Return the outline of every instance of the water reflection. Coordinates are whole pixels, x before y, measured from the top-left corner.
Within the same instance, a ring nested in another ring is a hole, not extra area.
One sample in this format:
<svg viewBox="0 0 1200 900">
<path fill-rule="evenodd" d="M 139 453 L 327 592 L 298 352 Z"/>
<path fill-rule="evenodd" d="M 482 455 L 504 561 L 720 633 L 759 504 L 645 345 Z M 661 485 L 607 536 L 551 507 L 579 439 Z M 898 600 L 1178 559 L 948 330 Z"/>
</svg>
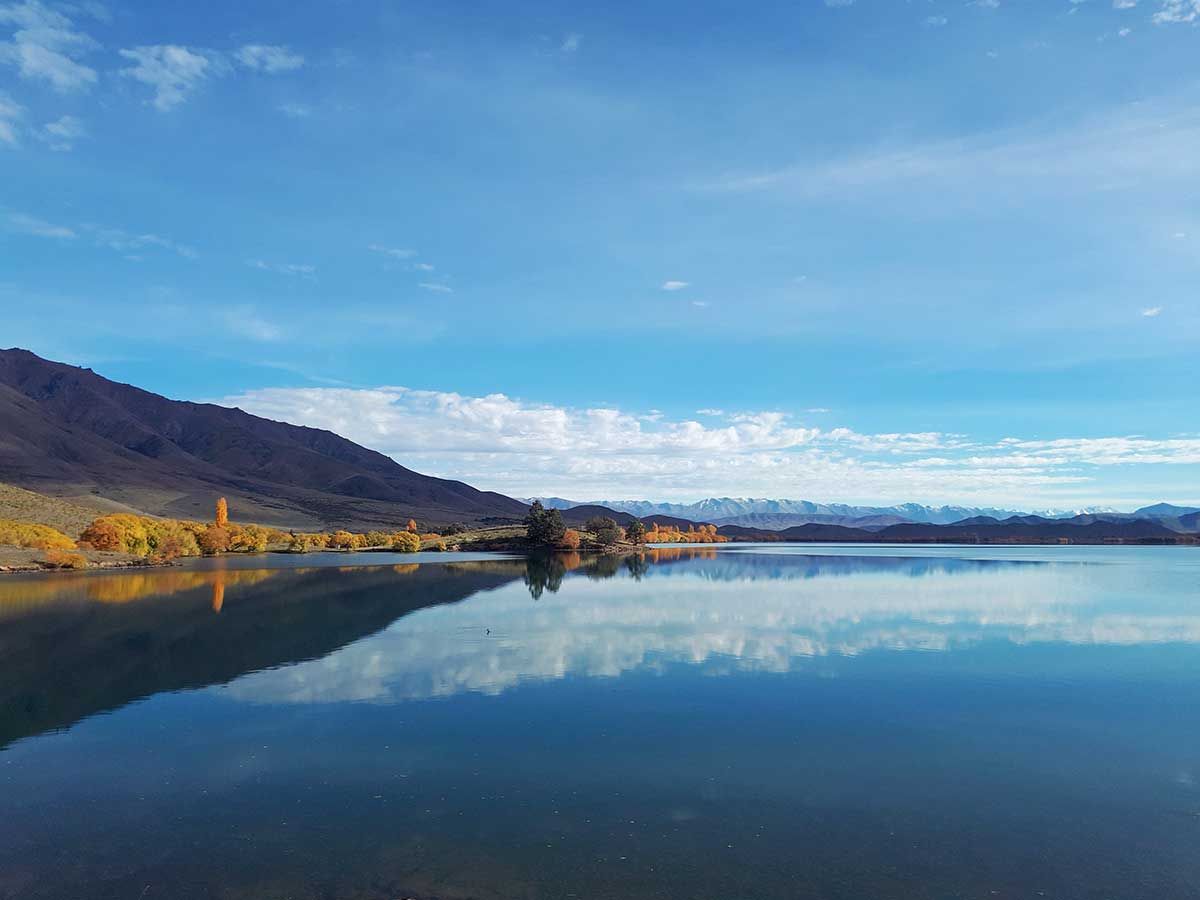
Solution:
<svg viewBox="0 0 1200 900">
<path fill-rule="evenodd" d="M 0 585 L 0 747 L 17 738 L 69 725 L 83 717 L 159 692 L 224 683 L 247 672 L 325 656 L 343 646 L 380 631 L 395 620 L 425 605 L 456 602 L 474 593 L 515 581 L 524 569 L 521 562 L 499 560 L 448 565 L 252 570 L 201 569 L 14 579 Z"/>
<path fill-rule="evenodd" d="M 782 552 L 659 547 L 634 556 L 563 554 L 521 560 L 496 558 L 448 565 L 412 564 L 271 569 L 185 569 L 0 581 L 0 745 L 154 693 L 231 682 L 229 696 L 257 703 L 393 702 L 471 692 L 495 694 L 527 681 L 608 676 L 679 663 L 716 671 L 788 672 L 822 658 L 853 657 L 875 650 L 940 652 L 987 642 L 1127 645 L 1200 642 L 1200 612 L 1195 605 L 1196 554 L 1148 555 L 1163 551 L 1104 548 L 1088 553 L 1007 560 L 1002 552 L 980 558 L 939 550 L 936 555 L 827 551 Z"/>
<path fill-rule="evenodd" d="M 346 566 L 345 556 L 278 571 L 215 568 L 0 581 L 0 898 L 266 897 L 615 898 L 976 897 L 1194 897 L 1200 874 L 1193 827 L 1200 811 L 1197 702 L 1200 554 L 1181 549 L 1003 550 L 661 548 L 633 557 L 480 560 L 451 566 L 384 558 L 382 566 Z"/>
<path fill-rule="evenodd" d="M 1014 644 L 1133 644 L 1200 642 L 1200 613 L 1190 601 L 1195 569 L 1155 568 L 1156 585 L 1142 567 L 1114 565 L 1103 559 L 1026 560 L 753 553 L 669 548 L 632 557 L 563 555 L 527 560 L 523 580 L 534 604 L 520 587 L 508 586 L 475 597 L 467 604 L 415 612 L 380 634 L 326 658 L 241 679 L 229 688 L 233 696 L 252 702 L 323 703 L 346 700 L 392 702 L 472 692 L 496 694 L 524 682 L 572 677 L 613 677 L 629 671 L 682 663 L 716 671 L 787 672 L 821 658 L 854 656 L 877 650 L 941 652 L 994 640 Z"/>
</svg>

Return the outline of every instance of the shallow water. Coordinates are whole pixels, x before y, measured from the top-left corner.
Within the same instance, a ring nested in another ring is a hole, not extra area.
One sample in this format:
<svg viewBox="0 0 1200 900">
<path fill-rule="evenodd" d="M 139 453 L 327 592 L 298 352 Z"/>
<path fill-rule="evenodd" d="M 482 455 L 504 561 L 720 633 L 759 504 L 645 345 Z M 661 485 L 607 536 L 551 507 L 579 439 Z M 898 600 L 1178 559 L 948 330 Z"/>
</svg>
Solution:
<svg viewBox="0 0 1200 900">
<path fill-rule="evenodd" d="M 481 557 L 462 562 L 316 555 L 274 570 L 208 564 L 175 571 L 0 579 L 0 897 L 9 898 L 875 898 L 1192 898 L 1200 892 L 1200 553 L 1192 548 L 744 546 L 658 550 L 631 560 L 566 555 L 551 562 Z"/>
</svg>

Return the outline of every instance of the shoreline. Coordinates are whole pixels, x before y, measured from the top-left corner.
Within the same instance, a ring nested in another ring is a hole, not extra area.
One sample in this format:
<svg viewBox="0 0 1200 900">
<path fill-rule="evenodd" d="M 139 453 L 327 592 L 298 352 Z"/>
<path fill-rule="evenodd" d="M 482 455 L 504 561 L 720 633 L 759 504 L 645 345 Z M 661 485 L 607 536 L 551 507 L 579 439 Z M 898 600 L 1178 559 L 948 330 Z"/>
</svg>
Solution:
<svg viewBox="0 0 1200 900">
<path fill-rule="evenodd" d="M 89 559 L 87 568 L 69 568 L 42 563 L 32 557 L 41 552 L 22 548 L 0 548 L 0 575 L 36 575 L 108 573 L 134 569 L 151 569 L 188 568 L 190 562 L 238 561 L 238 568 L 254 569 L 253 560 L 265 560 L 271 557 L 355 556 L 387 553 L 399 557 L 426 556 L 413 564 L 454 563 L 457 556 L 474 554 L 504 554 L 526 558 L 572 554 L 606 557 L 622 557 L 635 556 L 658 550 L 711 550 L 736 547 L 835 546 L 849 548 L 888 547 L 921 548 L 1120 547 L 1198 547 L 1200 541 L 1102 541 L 1084 542 L 1032 541 L 881 541 L 871 542 L 849 541 L 733 541 L 721 543 L 702 543 L 623 544 L 610 547 L 584 547 L 574 550 L 532 547 L 522 541 L 495 540 L 471 542 L 444 550 L 422 550 L 415 553 L 405 553 L 382 547 L 355 549 L 325 549 L 301 552 L 275 548 L 257 552 L 184 557 L 158 561 L 137 557 Z M 15 554 L 30 557 L 22 560 L 2 561 Z M 436 554 L 439 559 L 429 560 L 426 554 Z M 369 562 L 366 566 L 391 564 Z M 88 556 L 101 555 L 93 550 Z"/>
</svg>

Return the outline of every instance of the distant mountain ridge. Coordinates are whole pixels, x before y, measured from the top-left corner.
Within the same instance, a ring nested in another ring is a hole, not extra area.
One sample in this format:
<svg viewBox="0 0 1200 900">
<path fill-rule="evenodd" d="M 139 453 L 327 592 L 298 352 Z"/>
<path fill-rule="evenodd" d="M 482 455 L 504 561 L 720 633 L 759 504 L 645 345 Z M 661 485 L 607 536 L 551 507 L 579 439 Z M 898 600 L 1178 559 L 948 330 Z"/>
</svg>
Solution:
<svg viewBox="0 0 1200 900">
<path fill-rule="evenodd" d="M 1088 507 L 1083 509 L 1026 511 L 1000 508 L 948 505 L 935 507 L 912 503 L 876 507 L 836 503 L 820 503 L 803 500 L 749 498 L 709 498 L 690 504 L 658 502 L 643 500 L 603 500 L 576 502 L 557 497 L 540 498 L 546 506 L 562 509 L 583 505 L 602 506 L 644 518 L 661 514 L 701 522 L 777 530 L 805 524 L 841 525 L 862 528 L 878 528 L 893 524 L 910 523 L 945 525 L 980 516 L 1003 520 L 1013 516 L 1036 515 L 1051 519 L 1064 519 L 1083 514 L 1100 515 L 1122 515 L 1109 507 Z"/>
<path fill-rule="evenodd" d="M 1111 516 L 1083 515 L 1066 519 L 1053 519 L 1031 515 L 1010 517 L 1003 520 L 982 516 L 951 524 L 907 523 L 893 525 L 874 531 L 837 525 L 812 523 L 776 531 L 770 531 L 734 526 L 722 526 L 720 533 L 734 540 L 803 543 L 807 542 L 955 544 L 1183 544 L 1194 544 L 1200 541 L 1200 535 L 1169 528 L 1162 521 L 1151 518 L 1136 518 L 1127 515 Z"/>
</svg>

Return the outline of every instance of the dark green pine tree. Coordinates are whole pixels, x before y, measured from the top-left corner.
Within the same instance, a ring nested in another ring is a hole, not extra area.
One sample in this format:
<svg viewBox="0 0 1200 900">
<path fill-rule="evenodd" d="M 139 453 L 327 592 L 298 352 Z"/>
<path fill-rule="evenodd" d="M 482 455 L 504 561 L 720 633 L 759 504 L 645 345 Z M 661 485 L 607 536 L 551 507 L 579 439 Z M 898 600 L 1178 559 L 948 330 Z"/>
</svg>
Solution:
<svg viewBox="0 0 1200 900">
<path fill-rule="evenodd" d="M 534 500 L 525 521 L 527 528 L 527 537 L 533 543 L 540 546 L 554 546 L 562 540 L 566 530 L 560 511 L 556 509 L 546 509 L 539 500 Z"/>
</svg>

